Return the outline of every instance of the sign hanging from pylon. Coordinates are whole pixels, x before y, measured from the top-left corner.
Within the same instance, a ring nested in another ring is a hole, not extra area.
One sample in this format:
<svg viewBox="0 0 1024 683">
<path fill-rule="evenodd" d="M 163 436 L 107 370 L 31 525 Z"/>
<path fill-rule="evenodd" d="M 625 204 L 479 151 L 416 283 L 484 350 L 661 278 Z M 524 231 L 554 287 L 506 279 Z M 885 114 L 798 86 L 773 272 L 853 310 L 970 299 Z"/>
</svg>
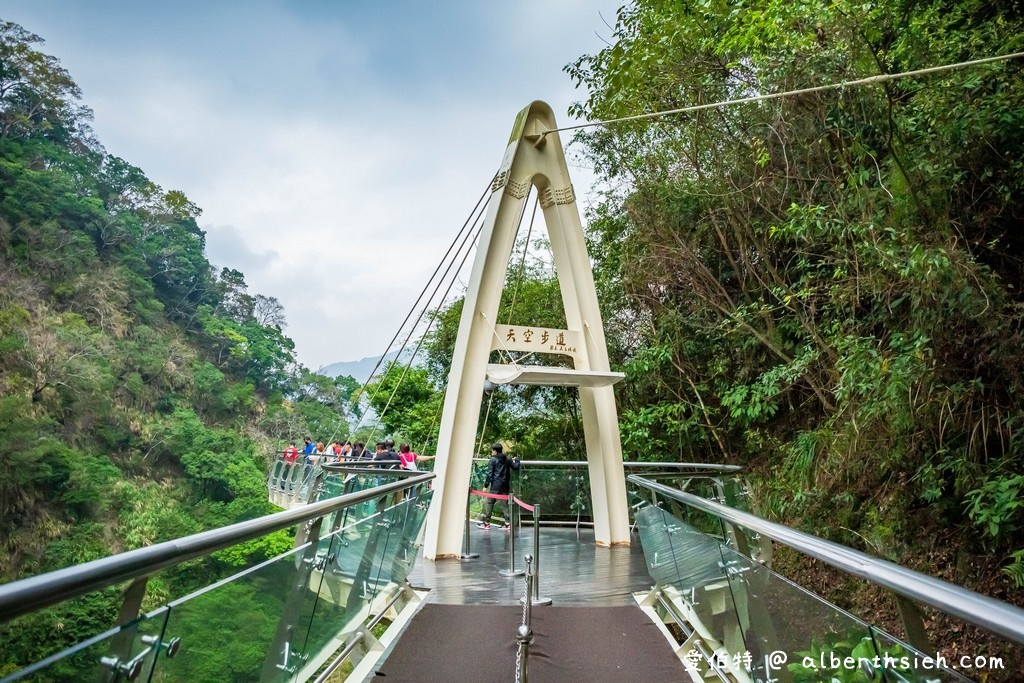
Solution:
<svg viewBox="0 0 1024 683">
<path fill-rule="evenodd" d="M 596 544 L 604 546 L 629 545 L 628 511 L 616 405 L 612 385 L 624 376 L 610 371 L 604 331 L 582 225 L 552 109 L 544 102 L 534 102 L 518 114 L 503 160 L 491 186 L 492 194 L 465 298 L 445 396 L 437 450 L 435 491 L 427 519 L 423 554 L 428 560 L 460 556 L 476 431 L 485 382 L 578 386 L 588 459 Z M 495 325 L 508 266 L 519 229 L 518 221 L 532 186 L 536 188 L 548 231 L 568 329 L 556 330 L 525 325 Z M 569 355 L 574 368 L 487 364 L 491 350 L 532 350 Z M 525 349 L 547 332 L 551 349 Z"/>
</svg>

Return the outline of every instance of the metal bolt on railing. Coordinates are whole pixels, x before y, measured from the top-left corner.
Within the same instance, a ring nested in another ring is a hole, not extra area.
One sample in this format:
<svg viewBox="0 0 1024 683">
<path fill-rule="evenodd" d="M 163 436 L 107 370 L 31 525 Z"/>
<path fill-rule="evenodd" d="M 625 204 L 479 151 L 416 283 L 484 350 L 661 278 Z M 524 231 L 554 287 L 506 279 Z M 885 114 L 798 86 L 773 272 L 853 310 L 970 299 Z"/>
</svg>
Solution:
<svg viewBox="0 0 1024 683">
<path fill-rule="evenodd" d="M 291 649 L 290 642 L 286 641 L 284 644 L 283 657 L 283 663 L 275 665 L 277 669 L 284 671 L 289 674 L 293 674 L 298 671 L 298 665 L 289 665 L 289 660 L 293 658 L 303 662 L 306 658 L 299 651 Z"/>
<path fill-rule="evenodd" d="M 160 647 L 164 649 L 166 657 L 172 658 L 179 652 L 181 640 L 180 637 L 175 637 L 165 641 L 160 641 L 159 637 L 154 635 L 142 636 L 141 640 L 152 648 L 158 643 Z"/>
<path fill-rule="evenodd" d="M 108 656 L 100 658 L 100 664 L 110 670 L 124 675 L 125 680 L 133 681 L 141 674 L 143 667 L 143 660 L 139 657 L 123 663 L 117 656 Z"/>
<path fill-rule="evenodd" d="M 326 554 L 319 554 L 313 557 L 302 558 L 302 563 L 317 571 L 323 571 L 326 567 L 328 562 L 328 558 Z"/>
</svg>

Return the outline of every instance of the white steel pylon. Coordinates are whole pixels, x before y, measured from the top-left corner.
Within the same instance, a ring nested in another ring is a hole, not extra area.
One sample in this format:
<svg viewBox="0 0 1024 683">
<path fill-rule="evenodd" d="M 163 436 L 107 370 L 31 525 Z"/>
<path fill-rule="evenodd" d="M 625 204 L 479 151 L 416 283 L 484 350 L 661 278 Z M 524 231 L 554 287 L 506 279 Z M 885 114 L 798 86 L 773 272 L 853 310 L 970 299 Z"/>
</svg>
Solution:
<svg viewBox="0 0 1024 683">
<path fill-rule="evenodd" d="M 604 546 L 629 545 L 628 511 L 617 414 L 612 384 L 623 376 L 619 373 L 611 373 L 601 316 L 579 213 L 559 137 L 551 107 L 538 100 L 519 112 L 502 163 L 492 185 L 492 193 L 465 299 L 444 402 L 435 466 L 435 489 L 426 524 L 423 555 L 429 560 L 460 556 L 474 447 L 485 379 L 497 382 L 570 385 L 579 387 L 588 460 L 596 543 Z M 560 344 L 541 349 L 539 337 L 513 338 L 515 329 L 495 323 L 521 213 L 532 185 L 536 187 L 548 230 L 567 321 L 568 330 L 546 330 L 550 333 L 563 333 Z M 573 357 L 575 370 L 518 366 L 488 366 L 489 353 L 498 348 L 564 353 Z"/>
</svg>

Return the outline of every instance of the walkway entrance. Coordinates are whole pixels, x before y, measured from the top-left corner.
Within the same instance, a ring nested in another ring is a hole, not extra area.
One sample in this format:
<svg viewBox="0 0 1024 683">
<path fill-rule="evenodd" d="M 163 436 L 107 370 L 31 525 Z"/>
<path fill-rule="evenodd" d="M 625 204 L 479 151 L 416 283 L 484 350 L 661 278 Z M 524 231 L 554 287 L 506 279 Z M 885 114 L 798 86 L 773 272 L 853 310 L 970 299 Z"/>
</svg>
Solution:
<svg viewBox="0 0 1024 683">
<path fill-rule="evenodd" d="M 552 598 L 553 605 L 534 607 L 532 621 L 535 637 L 529 660 L 529 681 L 656 681 L 687 680 L 688 674 L 659 628 L 639 607 L 632 593 L 650 590 L 652 584 L 639 543 L 613 548 L 597 548 L 592 530 L 561 527 L 541 528 L 541 595 Z M 516 645 L 514 635 L 522 616 L 523 578 L 498 574 L 509 565 L 509 534 L 495 528 L 484 531 L 472 527 L 471 550 L 481 556 L 471 561 L 418 562 L 408 580 L 415 588 L 431 590 L 423 606 L 377 668 L 377 680 L 400 681 L 515 680 Z M 516 542 L 519 568 L 522 554 L 533 550 L 533 530 L 524 526 Z"/>
</svg>

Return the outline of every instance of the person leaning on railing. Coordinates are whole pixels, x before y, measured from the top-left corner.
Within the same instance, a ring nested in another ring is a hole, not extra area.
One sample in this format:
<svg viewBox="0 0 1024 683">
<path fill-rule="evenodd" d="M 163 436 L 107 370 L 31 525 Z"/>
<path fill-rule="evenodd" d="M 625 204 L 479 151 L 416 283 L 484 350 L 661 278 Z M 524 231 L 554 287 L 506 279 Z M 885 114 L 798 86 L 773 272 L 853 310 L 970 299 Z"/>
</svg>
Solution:
<svg viewBox="0 0 1024 683">
<path fill-rule="evenodd" d="M 402 443 L 399 447 L 399 457 L 402 469 L 416 471 L 417 467 L 416 463 L 426 461 L 433 460 L 436 456 L 419 455 L 411 450 L 410 444 Z"/>
<path fill-rule="evenodd" d="M 375 446 L 376 451 L 371 460 L 374 462 L 376 467 L 391 469 L 397 469 L 400 463 L 398 454 L 389 448 L 385 442 L 377 442 Z"/>
</svg>

